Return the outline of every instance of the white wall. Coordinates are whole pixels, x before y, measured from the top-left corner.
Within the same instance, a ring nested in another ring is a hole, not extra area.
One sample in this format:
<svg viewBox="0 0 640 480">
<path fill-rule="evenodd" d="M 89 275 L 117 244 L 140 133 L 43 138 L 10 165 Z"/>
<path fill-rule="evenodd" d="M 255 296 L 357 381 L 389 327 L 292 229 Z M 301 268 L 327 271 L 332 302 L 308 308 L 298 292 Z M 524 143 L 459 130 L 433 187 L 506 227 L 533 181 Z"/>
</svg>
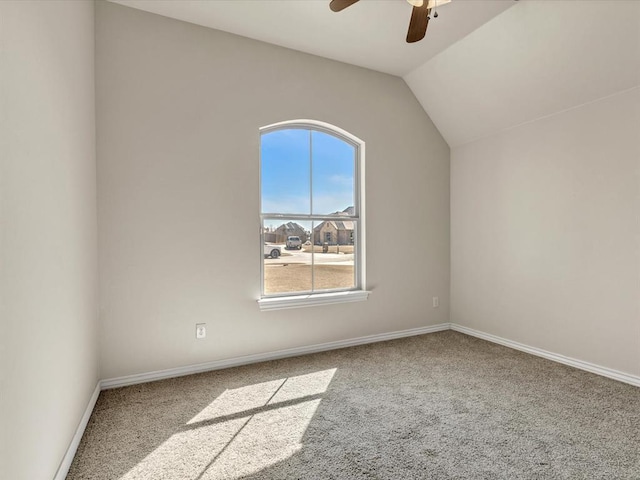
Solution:
<svg viewBox="0 0 640 480">
<path fill-rule="evenodd" d="M 632 89 L 568 111 L 511 129 L 451 150 L 452 322 L 539 348 L 635 375 L 640 375 L 640 185 L 640 88 Z"/>
<path fill-rule="evenodd" d="M 78 425 L 98 380 L 97 329 L 97 252 L 94 80 L 94 7 L 92 2 L 2 2 L 0 6 L 1 79 L 0 94 L 1 167 L 0 174 L 1 235 L 0 262 L 1 327 L 0 338 L 0 478 L 14 480 L 36 480 L 53 478 Z"/>
<path fill-rule="evenodd" d="M 101 1 L 97 6 L 97 94 L 102 378 L 107 378 L 238 356 L 447 322 L 449 277 L 449 148 L 401 79 Z M 368 287 L 374 291 L 367 302 L 261 313 L 256 302 L 260 292 L 258 171 L 259 127 L 298 117 L 322 120 L 347 130 L 366 142 L 367 262 Z M 208 339 L 195 341 L 196 322 L 208 323 Z M 439 309 L 431 309 L 431 297 L 437 295 L 443 300 Z M 390 231 L 403 231 L 402 243 Z"/>
</svg>

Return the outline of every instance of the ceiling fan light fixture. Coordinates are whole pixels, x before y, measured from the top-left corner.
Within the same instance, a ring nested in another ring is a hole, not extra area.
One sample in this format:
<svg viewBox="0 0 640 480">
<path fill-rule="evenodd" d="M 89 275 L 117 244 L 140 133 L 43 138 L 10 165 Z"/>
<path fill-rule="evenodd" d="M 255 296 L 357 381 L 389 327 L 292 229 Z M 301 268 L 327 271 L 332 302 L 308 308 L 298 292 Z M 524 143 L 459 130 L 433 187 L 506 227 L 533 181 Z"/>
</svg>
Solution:
<svg viewBox="0 0 640 480">
<path fill-rule="evenodd" d="M 436 8 L 440 6 L 451 2 L 451 0 L 405 0 L 414 7 L 423 7 L 426 1 L 426 9 L 432 9 Z"/>
<path fill-rule="evenodd" d="M 406 38 L 406 43 L 414 43 L 423 39 L 426 33 L 431 15 L 434 18 L 438 17 L 437 7 L 451 2 L 451 0 L 406 0 L 412 7 L 411 16 Z M 360 1 L 358 0 L 330 0 L 329 7 L 334 12 L 339 12 L 352 5 Z"/>
<path fill-rule="evenodd" d="M 431 9 L 433 8 L 440 7 L 440 6 L 451 2 L 451 0 L 428 0 L 428 3 L 427 8 Z"/>
</svg>

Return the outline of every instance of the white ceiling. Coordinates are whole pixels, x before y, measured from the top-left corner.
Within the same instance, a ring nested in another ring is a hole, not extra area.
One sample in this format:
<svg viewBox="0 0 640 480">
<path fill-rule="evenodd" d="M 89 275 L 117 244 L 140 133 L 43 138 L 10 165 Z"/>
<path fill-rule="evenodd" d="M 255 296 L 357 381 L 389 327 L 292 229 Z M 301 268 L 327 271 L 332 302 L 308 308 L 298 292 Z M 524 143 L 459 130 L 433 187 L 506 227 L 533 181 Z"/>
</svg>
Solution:
<svg viewBox="0 0 640 480">
<path fill-rule="evenodd" d="M 406 44 L 405 39 L 412 8 L 405 0 L 363 0 L 338 13 L 329 10 L 329 0 L 111 0 L 116 3 L 200 25 L 375 70 L 400 76 L 407 74 L 516 3 L 512 0 L 455 0 L 439 8 L 439 17 L 431 21 L 425 39 L 414 44 Z"/>
<path fill-rule="evenodd" d="M 498 16 L 420 67 L 403 77 L 451 147 L 458 146 L 499 131 L 605 97 L 640 85 L 640 0 L 591 1 L 587 0 L 525 0 Z"/>
</svg>

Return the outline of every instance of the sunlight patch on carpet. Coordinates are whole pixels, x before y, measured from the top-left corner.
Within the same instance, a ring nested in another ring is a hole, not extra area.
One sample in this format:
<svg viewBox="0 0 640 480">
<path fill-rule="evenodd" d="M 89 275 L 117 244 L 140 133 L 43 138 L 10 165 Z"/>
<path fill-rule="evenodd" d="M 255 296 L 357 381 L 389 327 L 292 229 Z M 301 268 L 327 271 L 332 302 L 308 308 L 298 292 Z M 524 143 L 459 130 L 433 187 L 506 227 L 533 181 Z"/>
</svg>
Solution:
<svg viewBox="0 0 640 480">
<path fill-rule="evenodd" d="M 218 397 L 200 412 L 187 422 L 187 425 L 192 425 L 214 419 L 219 417 L 231 415 L 258 408 L 265 406 L 272 397 L 287 379 L 277 379 L 277 380 L 226 390 Z"/>
<path fill-rule="evenodd" d="M 201 478 L 209 480 L 216 479 L 238 479 L 248 475 L 256 473 L 288 458 L 303 448 L 302 440 L 305 432 L 321 401 L 317 399 L 273 410 L 255 415 L 209 468 Z"/>
<path fill-rule="evenodd" d="M 226 390 L 190 420 L 184 426 L 119 479 L 124 480 L 134 480 L 170 477 L 195 480 L 212 479 L 236 479 L 252 474 L 286 459 L 301 449 L 304 435 L 321 401 L 321 396 L 327 389 L 337 369 L 328 369 L 313 373 L 270 381 Z"/>
</svg>

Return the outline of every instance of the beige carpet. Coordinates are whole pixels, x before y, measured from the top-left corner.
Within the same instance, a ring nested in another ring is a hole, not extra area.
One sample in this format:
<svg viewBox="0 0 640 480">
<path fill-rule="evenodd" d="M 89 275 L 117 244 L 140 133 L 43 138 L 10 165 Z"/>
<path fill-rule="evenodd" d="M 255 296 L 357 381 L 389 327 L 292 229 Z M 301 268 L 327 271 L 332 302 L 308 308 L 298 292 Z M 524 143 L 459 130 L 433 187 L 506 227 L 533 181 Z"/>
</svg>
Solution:
<svg viewBox="0 0 640 480">
<path fill-rule="evenodd" d="M 207 373 L 102 392 L 69 474 L 68 479 L 402 479 L 640 479 L 640 389 L 633 387 L 450 331 Z"/>
</svg>

